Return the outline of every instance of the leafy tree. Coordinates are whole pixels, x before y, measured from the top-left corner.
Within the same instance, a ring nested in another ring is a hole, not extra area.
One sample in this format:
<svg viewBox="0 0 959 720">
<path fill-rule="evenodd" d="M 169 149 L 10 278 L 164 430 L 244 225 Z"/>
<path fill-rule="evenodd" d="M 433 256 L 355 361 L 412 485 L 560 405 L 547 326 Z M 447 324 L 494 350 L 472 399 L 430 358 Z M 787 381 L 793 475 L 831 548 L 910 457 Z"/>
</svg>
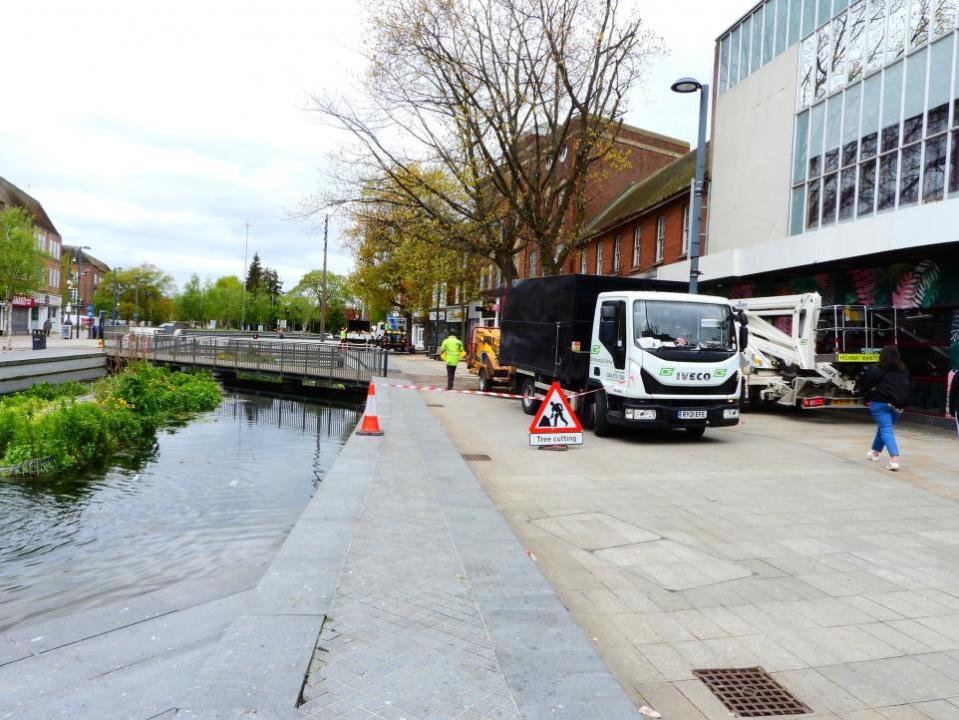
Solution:
<svg viewBox="0 0 959 720">
<path fill-rule="evenodd" d="M 118 271 L 114 270 L 106 274 L 94 297 L 94 304 L 101 308 L 115 308 L 120 318 L 131 322 L 135 317 L 154 326 L 170 320 L 176 316 L 176 306 L 173 299 L 176 291 L 175 282 L 171 276 L 152 264 L 147 263 L 139 266 Z"/>
<path fill-rule="evenodd" d="M 244 285 L 240 278 L 234 275 L 219 277 L 215 282 L 206 289 L 205 298 L 205 311 L 207 319 L 215 319 L 219 327 L 238 327 L 241 319 L 244 289 Z"/>
<path fill-rule="evenodd" d="M 194 272 L 184 286 L 182 292 L 175 297 L 176 316 L 178 320 L 204 322 L 203 312 L 204 308 L 204 290 L 198 275 Z"/>
<path fill-rule="evenodd" d="M 625 10 L 619 0 L 486 0 L 381 0 L 371 5 L 370 62 L 360 90 L 364 98 L 348 103 L 336 98 L 315 98 L 315 110 L 353 137 L 356 151 L 345 150 L 341 161 L 350 196 L 325 200 L 360 203 L 370 184 L 388 180 L 400 206 L 419 213 L 437 229 L 440 247 L 494 260 L 507 282 L 517 276 L 513 256 L 526 245 L 537 251 L 547 274 L 557 272 L 568 256 L 587 242 L 583 229 L 590 190 L 598 185 L 594 172 L 615 154 L 627 99 L 660 46 L 657 38 L 646 30 L 640 17 Z M 430 182 L 430 174 L 415 171 L 425 162 L 451 184 Z"/>
<path fill-rule="evenodd" d="M 32 230 L 33 224 L 31 215 L 21 208 L 7 208 L 0 211 L 0 296 L 3 300 L 5 307 L 6 328 L 4 328 L 4 344 L 8 350 L 12 345 L 12 302 L 15 295 L 29 293 L 42 285 L 43 255 L 39 249 Z"/>
<path fill-rule="evenodd" d="M 335 331 L 346 324 L 346 311 L 348 307 L 355 304 L 354 299 L 348 291 L 346 276 L 327 271 L 326 330 Z M 305 299 L 309 304 L 311 310 L 305 322 L 318 331 L 321 312 L 323 293 L 323 270 L 314 269 L 307 272 L 293 288 L 286 294 L 286 304 L 289 309 L 296 298 Z M 296 305 L 298 310 L 303 310 L 302 302 Z"/>
</svg>

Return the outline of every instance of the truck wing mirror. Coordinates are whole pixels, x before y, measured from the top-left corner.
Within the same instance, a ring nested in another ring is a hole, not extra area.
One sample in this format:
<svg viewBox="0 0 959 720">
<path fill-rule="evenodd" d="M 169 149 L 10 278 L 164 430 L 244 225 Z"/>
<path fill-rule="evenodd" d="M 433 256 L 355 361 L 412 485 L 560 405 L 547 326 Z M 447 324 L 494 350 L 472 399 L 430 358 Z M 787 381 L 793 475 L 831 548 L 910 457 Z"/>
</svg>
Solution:
<svg viewBox="0 0 959 720">
<path fill-rule="evenodd" d="M 740 352 L 745 352 L 748 346 L 749 342 L 749 333 L 747 325 L 742 325 L 739 329 L 739 348 Z"/>
</svg>

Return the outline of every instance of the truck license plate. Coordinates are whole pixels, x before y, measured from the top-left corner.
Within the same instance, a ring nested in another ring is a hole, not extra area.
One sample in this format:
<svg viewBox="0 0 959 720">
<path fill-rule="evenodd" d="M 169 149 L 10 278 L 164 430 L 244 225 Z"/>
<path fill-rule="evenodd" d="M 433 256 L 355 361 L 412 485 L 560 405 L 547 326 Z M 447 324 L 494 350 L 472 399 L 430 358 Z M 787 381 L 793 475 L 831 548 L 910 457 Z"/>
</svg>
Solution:
<svg viewBox="0 0 959 720">
<path fill-rule="evenodd" d="M 678 419 L 683 420 L 696 420 L 707 419 L 707 410 L 680 410 L 678 413 Z"/>
</svg>

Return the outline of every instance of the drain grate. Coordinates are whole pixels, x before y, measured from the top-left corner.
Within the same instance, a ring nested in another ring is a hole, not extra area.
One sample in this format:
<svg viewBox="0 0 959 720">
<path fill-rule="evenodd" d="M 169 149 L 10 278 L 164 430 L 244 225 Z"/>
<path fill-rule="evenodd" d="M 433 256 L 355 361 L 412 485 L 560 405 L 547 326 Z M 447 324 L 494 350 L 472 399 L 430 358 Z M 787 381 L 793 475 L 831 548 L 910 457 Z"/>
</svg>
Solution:
<svg viewBox="0 0 959 720">
<path fill-rule="evenodd" d="M 463 454 L 462 458 L 467 461 L 470 462 L 491 461 L 491 457 L 486 454 Z"/>
<path fill-rule="evenodd" d="M 692 671 L 722 702 L 733 713 L 741 717 L 757 717 L 806 714 L 812 712 L 808 707 L 797 699 L 773 678 L 761 667 L 744 668 L 702 669 Z"/>
</svg>

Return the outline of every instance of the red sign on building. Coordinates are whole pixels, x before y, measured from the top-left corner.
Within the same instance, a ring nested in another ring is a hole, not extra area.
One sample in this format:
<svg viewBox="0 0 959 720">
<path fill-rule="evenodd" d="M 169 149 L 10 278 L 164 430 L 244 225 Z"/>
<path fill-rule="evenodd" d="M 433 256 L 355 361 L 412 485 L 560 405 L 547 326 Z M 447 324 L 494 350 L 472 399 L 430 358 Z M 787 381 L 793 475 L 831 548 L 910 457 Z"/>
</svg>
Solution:
<svg viewBox="0 0 959 720">
<path fill-rule="evenodd" d="M 28 308 L 32 308 L 36 306 L 35 299 L 32 297 L 19 295 L 15 295 L 12 299 L 12 307 Z"/>
</svg>

